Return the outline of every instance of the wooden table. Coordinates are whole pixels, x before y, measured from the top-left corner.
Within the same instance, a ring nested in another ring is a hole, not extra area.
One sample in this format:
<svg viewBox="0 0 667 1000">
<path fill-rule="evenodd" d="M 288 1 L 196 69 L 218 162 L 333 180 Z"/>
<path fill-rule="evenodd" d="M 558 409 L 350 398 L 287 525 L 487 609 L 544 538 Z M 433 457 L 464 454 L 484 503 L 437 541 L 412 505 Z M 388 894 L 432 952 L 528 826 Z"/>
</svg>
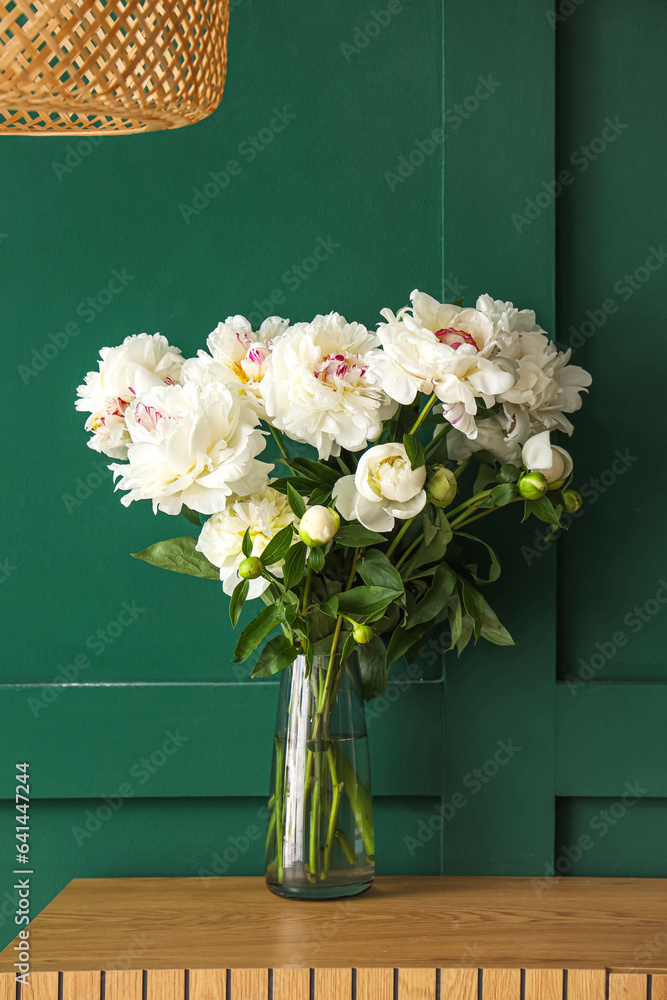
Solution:
<svg viewBox="0 0 667 1000">
<path fill-rule="evenodd" d="M 30 925 L 30 987 L 22 985 L 20 1000 L 169 1000 L 438 1000 L 622 1000 L 667 1000 L 667 881 L 658 879 L 588 879 L 392 877 L 378 879 L 369 892 L 352 900 L 328 902 L 285 901 L 269 893 L 260 878 L 74 880 Z M 17 954 L 11 945 L 0 954 L 0 1000 L 17 998 L 13 967 Z"/>
</svg>

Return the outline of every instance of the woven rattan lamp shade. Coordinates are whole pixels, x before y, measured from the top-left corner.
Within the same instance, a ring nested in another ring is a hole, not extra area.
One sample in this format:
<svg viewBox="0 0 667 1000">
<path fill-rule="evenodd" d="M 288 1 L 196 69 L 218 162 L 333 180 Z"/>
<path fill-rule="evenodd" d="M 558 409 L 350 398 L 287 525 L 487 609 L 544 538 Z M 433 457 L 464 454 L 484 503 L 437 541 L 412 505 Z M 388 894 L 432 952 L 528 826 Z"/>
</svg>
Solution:
<svg viewBox="0 0 667 1000">
<path fill-rule="evenodd" d="M 0 0 L 0 134 L 46 134 L 94 131 L 98 134 L 118 134 L 180 127 L 197 122 L 213 112 L 220 101 L 225 81 L 229 0 L 22 0 Z"/>
</svg>

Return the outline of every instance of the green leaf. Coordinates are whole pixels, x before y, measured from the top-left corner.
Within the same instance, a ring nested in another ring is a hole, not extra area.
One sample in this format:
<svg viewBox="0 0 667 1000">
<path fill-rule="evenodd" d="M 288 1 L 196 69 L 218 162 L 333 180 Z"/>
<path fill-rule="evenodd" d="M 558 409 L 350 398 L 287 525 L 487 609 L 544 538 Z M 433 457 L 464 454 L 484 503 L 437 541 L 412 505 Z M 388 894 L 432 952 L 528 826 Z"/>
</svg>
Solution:
<svg viewBox="0 0 667 1000">
<path fill-rule="evenodd" d="M 273 603 L 262 610 L 255 619 L 244 628 L 239 638 L 235 652 L 234 662 L 243 662 L 268 636 L 284 617 L 283 607 L 278 603 Z"/>
<path fill-rule="evenodd" d="M 462 586 L 466 609 L 474 621 L 474 627 L 475 639 L 482 637 L 497 645 L 514 645 L 514 641 L 509 633 L 501 624 L 496 615 L 482 595 L 468 584 L 464 582 Z"/>
<path fill-rule="evenodd" d="M 304 575 L 306 562 L 307 548 L 303 542 L 299 542 L 291 546 L 285 556 L 283 569 L 284 573 L 284 586 L 288 589 L 294 589 L 300 582 Z"/>
<path fill-rule="evenodd" d="M 200 515 L 185 505 L 183 505 L 181 509 L 181 513 L 185 516 L 187 520 L 198 527 L 201 527 Z"/>
<path fill-rule="evenodd" d="M 398 591 L 403 591 L 403 584 L 401 576 L 385 554 L 378 549 L 371 548 L 364 556 L 358 567 L 360 575 L 366 584 L 384 587 Z"/>
<path fill-rule="evenodd" d="M 267 643 L 250 675 L 250 678 L 265 677 L 273 675 L 291 664 L 296 658 L 298 651 L 285 635 L 278 635 Z"/>
<path fill-rule="evenodd" d="M 309 496 L 309 503 L 311 506 L 320 505 L 325 506 L 329 505 L 331 496 L 331 489 L 326 487 L 316 487 Z"/>
<path fill-rule="evenodd" d="M 424 635 L 430 628 L 430 624 L 426 622 L 409 629 L 403 626 L 395 629 L 390 640 L 387 652 L 387 667 L 409 651 L 415 644 L 421 640 Z"/>
<path fill-rule="evenodd" d="M 358 523 L 342 524 L 334 539 L 337 544 L 348 547 L 364 547 L 385 542 L 387 540 L 385 535 L 370 530 Z"/>
<path fill-rule="evenodd" d="M 437 531 L 431 542 L 420 545 L 405 568 L 405 576 L 409 577 L 422 565 L 435 562 L 440 562 L 444 557 L 452 537 L 452 530 L 448 522 L 446 515 L 439 507 L 436 511 L 436 519 L 435 524 Z"/>
<path fill-rule="evenodd" d="M 450 651 L 456 645 L 462 633 L 463 621 L 463 615 L 461 601 L 460 588 L 458 585 L 454 590 L 450 599 L 449 606 L 449 618 L 451 634 L 451 640 Z"/>
<path fill-rule="evenodd" d="M 338 471 L 331 468 L 323 463 L 303 458 L 298 458 L 291 460 L 290 466 L 298 472 L 305 478 L 317 481 L 331 489 L 340 477 Z"/>
<path fill-rule="evenodd" d="M 474 621 L 469 614 L 465 613 L 462 620 L 462 625 L 460 634 L 456 644 L 457 656 L 460 656 L 463 651 L 468 644 L 474 630 Z"/>
<path fill-rule="evenodd" d="M 248 528 L 244 534 L 242 542 L 242 552 L 245 557 L 248 557 L 252 555 L 253 543 L 250 534 L 250 529 Z"/>
<path fill-rule="evenodd" d="M 291 545 L 293 538 L 293 529 L 292 525 L 288 525 L 279 531 L 272 539 L 261 554 L 262 563 L 266 566 L 270 566 L 278 562 L 283 559 Z"/>
<path fill-rule="evenodd" d="M 462 590 L 463 598 L 466 610 L 473 620 L 474 624 L 474 631 L 475 641 L 479 638 L 481 631 L 484 607 L 488 606 L 481 594 L 465 581 L 462 581 Z"/>
<path fill-rule="evenodd" d="M 522 474 L 522 470 L 515 465 L 510 463 L 507 463 L 502 465 L 497 478 L 500 483 L 516 483 Z"/>
<path fill-rule="evenodd" d="M 149 563 L 157 567 L 202 578 L 220 580 L 219 569 L 211 564 L 205 556 L 195 548 L 197 538 L 193 536 L 185 536 L 156 543 L 138 553 L 131 553 L 132 557 Z"/>
<path fill-rule="evenodd" d="M 493 548 L 484 540 L 464 532 L 457 532 L 457 536 L 466 538 L 485 547 L 489 554 L 491 559 L 491 563 L 488 578 L 481 577 L 475 572 L 469 568 L 471 575 L 476 583 L 482 585 L 496 581 L 499 577 L 501 573 L 501 565 L 497 554 Z"/>
<path fill-rule="evenodd" d="M 490 466 L 482 462 L 479 467 L 472 489 L 472 494 L 474 495 L 486 489 L 491 482 L 496 482 L 496 476 L 495 467 Z M 477 458 L 477 452 L 474 457 Z"/>
<path fill-rule="evenodd" d="M 423 514 L 423 523 L 424 541 L 427 547 L 433 542 L 438 533 L 438 527 L 433 518 L 434 509 L 429 503 L 424 507 Z"/>
<path fill-rule="evenodd" d="M 494 506 L 501 507 L 510 503 L 519 495 L 518 487 L 513 483 L 502 483 L 491 490 L 490 499 Z"/>
<path fill-rule="evenodd" d="M 358 647 L 357 652 L 361 676 L 363 698 L 367 701 L 384 693 L 387 686 L 388 675 L 386 667 L 386 649 L 381 639 L 375 637 L 368 643 Z"/>
<path fill-rule="evenodd" d="M 546 523 L 552 524 L 556 527 L 560 527 L 560 519 L 550 499 L 545 495 L 536 500 L 527 500 L 525 504 L 526 517 L 531 514 Z"/>
<path fill-rule="evenodd" d="M 347 635 L 344 642 L 341 654 L 341 660 L 344 661 L 352 654 L 353 650 L 358 646 L 353 636 L 351 630 Z"/>
<path fill-rule="evenodd" d="M 321 605 L 321 610 L 332 617 L 337 617 L 339 613 L 360 616 L 369 616 L 383 610 L 390 604 L 395 602 L 403 596 L 403 591 L 374 586 L 359 586 L 349 591 L 343 592 L 330 598 L 325 604 Z"/>
<path fill-rule="evenodd" d="M 325 566 L 325 555 L 323 547 L 316 547 L 309 550 L 308 563 L 314 573 L 321 573 Z"/>
<path fill-rule="evenodd" d="M 287 495 L 289 504 L 293 512 L 298 518 L 302 518 L 306 510 L 306 505 L 302 497 L 294 488 L 292 484 L 288 481 L 287 486 Z"/>
<path fill-rule="evenodd" d="M 229 611 L 230 619 L 233 627 L 236 627 L 244 603 L 247 597 L 249 586 L 249 580 L 243 579 L 235 587 L 230 600 Z"/>
<path fill-rule="evenodd" d="M 410 628 L 421 623 L 431 621 L 448 602 L 457 582 L 456 574 L 444 561 L 436 569 L 431 587 L 423 598 L 408 616 L 407 624 Z"/>
<path fill-rule="evenodd" d="M 411 434 L 403 434 L 403 443 L 405 448 L 413 470 L 420 467 L 424 466 L 425 462 L 425 454 L 424 449 L 417 437 Z"/>
</svg>

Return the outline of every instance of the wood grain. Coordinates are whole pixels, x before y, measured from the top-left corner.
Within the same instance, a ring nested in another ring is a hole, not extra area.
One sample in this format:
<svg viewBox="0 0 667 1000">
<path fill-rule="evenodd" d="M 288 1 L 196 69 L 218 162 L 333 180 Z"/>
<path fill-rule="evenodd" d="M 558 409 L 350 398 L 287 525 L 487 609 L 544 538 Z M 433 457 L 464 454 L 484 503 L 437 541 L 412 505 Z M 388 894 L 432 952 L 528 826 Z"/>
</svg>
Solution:
<svg viewBox="0 0 667 1000">
<path fill-rule="evenodd" d="M 667 975 L 654 975 L 652 978 L 652 1000 L 667 1000 Z"/>
<path fill-rule="evenodd" d="M 310 971 L 306 969 L 275 969 L 273 975 L 273 1000 L 309 1000 L 310 990 Z"/>
<path fill-rule="evenodd" d="M 58 983 L 59 977 L 57 972 L 50 973 L 30 973 L 30 984 L 22 984 L 21 989 L 21 1000 L 58 1000 Z M 12 993 L 12 1000 L 16 994 Z"/>
<path fill-rule="evenodd" d="M 63 972 L 63 1000 L 95 1000 L 100 996 L 101 976 L 100 972 L 86 971 L 79 971 L 75 972 Z"/>
<path fill-rule="evenodd" d="M 647 994 L 647 976 L 640 974 L 632 974 L 612 973 L 609 977 L 609 1000 L 646 1000 Z"/>
<path fill-rule="evenodd" d="M 143 988 L 143 975 L 141 970 L 110 970 L 105 973 L 105 994 L 106 1000 L 142 1000 Z"/>
<path fill-rule="evenodd" d="M 231 990 L 232 1000 L 268 1000 L 268 969 L 247 969 L 232 969 L 231 980 Z"/>
<path fill-rule="evenodd" d="M 8 973 L 0 974 L 0 1000 L 15 1000 L 16 994 L 15 978 L 13 974 Z"/>
<path fill-rule="evenodd" d="M 562 1000 L 563 994 L 563 971 L 555 969 L 527 969 L 525 973 L 525 1000 Z"/>
<path fill-rule="evenodd" d="M 357 973 L 357 1000 L 393 1000 L 393 986 L 394 976 L 393 969 L 389 968 L 382 969 L 378 968 L 370 969 L 358 968 Z"/>
<path fill-rule="evenodd" d="M 477 1000 L 478 994 L 478 969 L 470 969 L 454 968 L 450 969 L 445 968 L 441 969 L 441 1000 Z"/>
<path fill-rule="evenodd" d="M 578 970 L 570 969 L 568 973 L 568 1000 L 605 1000 L 606 992 L 606 972 L 602 970 Z"/>
<path fill-rule="evenodd" d="M 407 968 L 399 968 L 398 975 L 398 994 L 399 1000 L 435 1000 L 436 994 L 436 969 Z"/>
<path fill-rule="evenodd" d="M 170 970 L 148 970 L 147 975 L 147 983 L 146 1000 L 183 1000 L 185 993 L 185 974 L 184 969 Z"/>
<path fill-rule="evenodd" d="M 193 969 L 190 973 L 190 1000 L 226 1000 L 226 969 L 199 970 Z"/>
<path fill-rule="evenodd" d="M 233 877 L 207 880 L 206 887 L 199 878 L 75 880 L 31 923 L 32 972 L 115 969 L 119 955 L 133 954 L 142 941 L 135 969 L 217 969 L 223 960 L 231 970 L 252 969 L 259 961 L 265 969 L 292 966 L 303 968 L 354 968 L 361 961 L 369 968 L 435 969 L 460 966 L 462 953 L 483 956 L 473 961 L 491 969 L 530 968 L 665 972 L 664 955 L 653 957 L 644 944 L 665 931 L 665 882 L 661 879 L 554 878 L 548 892 L 537 895 L 531 878 L 451 877 L 394 877 L 378 879 L 369 892 L 354 899 L 325 904 L 336 931 L 332 941 L 322 939 L 323 903 L 303 900 L 297 905 L 271 895 L 260 878 Z M 11 944 L 0 954 L 0 972 L 13 972 L 14 953 Z M 592 1000 L 585 977 L 581 1000 Z"/>
<path fill-rule="evenodd" d="M 483 974 L 483 1000 L 520 1000 L 521 990 L 521 974 L 520 969 L 485 968 Z"/>
<path fill-rule="evenodd" d="M 315 1000 L 352 1000 L 352 969 L 332 968 L 330 969 L 316 969 L 314 976 L 314 994 Z"/>
</svg>

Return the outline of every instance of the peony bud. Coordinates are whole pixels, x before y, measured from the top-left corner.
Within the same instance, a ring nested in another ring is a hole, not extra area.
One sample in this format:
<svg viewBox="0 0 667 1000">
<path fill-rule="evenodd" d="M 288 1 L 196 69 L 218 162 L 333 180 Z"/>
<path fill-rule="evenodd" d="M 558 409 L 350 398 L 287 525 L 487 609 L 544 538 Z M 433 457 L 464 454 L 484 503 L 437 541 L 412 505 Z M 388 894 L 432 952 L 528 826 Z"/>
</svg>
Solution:
<svg viewBox="0 0 667 1000">
<path fill-rule="evenodd" d="M 434 465 L 426 486 L 427 500 L 437 507 L 445 507 L 451 504 L 457 492 L 457 481 L 454 473 L 443 465 Z"/>
<path fill-rule="evenodd" d="M 238 568 L 238 575 L 243 579 L 254 579 L 259 577 L 263 571 L 263 565 L 262 560 L 257 557 L 251 556 L 242 560 Z"/>
<path fill-rule="evenodd" d="M 373 629 L 367 625 L 357 625 L 353 630 L 352 634 L 355 641 L 359 644 L 365 644 L 369 642 L 373 639 L 374 635 Z"/>
<path fill-rule="evenodd" d="M 520 495 L 528 500 L 537 500 L 545 494 L 548 488 L 548 483 L 546 477 L 540 472 L 536 471 L 532 471 L 521 476 L 518 482 L 518 487 Z"/>
<path fill-rule="evenodd" d="M 340 517 L 335 510 L 320 505 L 316 505 L 307 509 L 300 522 L 299 535 L 302 541 L 311 548 L 319 547 L 329 542 L 336 534 L 340 526 Z"/>
<path fill-rule="evenodd" d="M 583 500 L 580 494 L 574 490 L 566 490 L 563 494 L 563 498 L 566 511 L 569 513 L 575 513 L 581 508 Z"/>
</svg>

